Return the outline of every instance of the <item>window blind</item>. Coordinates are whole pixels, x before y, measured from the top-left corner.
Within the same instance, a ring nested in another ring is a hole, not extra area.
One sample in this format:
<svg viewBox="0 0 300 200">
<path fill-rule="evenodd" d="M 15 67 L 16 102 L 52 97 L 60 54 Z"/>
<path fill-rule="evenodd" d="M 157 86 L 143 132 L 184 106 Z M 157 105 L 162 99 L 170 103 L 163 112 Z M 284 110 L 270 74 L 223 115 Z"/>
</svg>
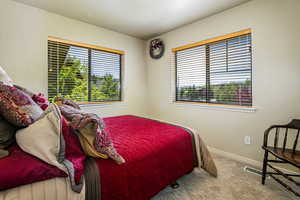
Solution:
<svg viewBox="0 0 300 200">
<path fill-rule="evenodd" d="M 194 47 L 175 51 L 176 67 L 176 101 L 182 101 L 201 102 L 221 104 L 229 104 L 233 105 L 250 106 L 252 105 L 252 60 L 251 37 L 251 33 L 245 34 L 226 39 L 220 40 Z"/>
<path fill-rule="evenodd" d="M 94 49 L 70 44 L 51 40 L 48 40 L 48 96 L 51 101 L 56 96 L 62 96 L 64 97 L 80 103 L 90 102 L 94 102 L 117 101 L 121 100 L 121 54 L 98 50 Z"/>
</svg>

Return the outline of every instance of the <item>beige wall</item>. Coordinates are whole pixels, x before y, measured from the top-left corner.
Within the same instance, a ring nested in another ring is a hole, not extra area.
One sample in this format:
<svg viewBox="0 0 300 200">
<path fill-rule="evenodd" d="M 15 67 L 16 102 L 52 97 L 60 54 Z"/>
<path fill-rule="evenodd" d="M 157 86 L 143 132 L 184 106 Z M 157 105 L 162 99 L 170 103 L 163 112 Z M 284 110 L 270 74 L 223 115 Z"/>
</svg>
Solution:
<svg viewBox="0 0 300 200">
<path fill-rule="evenodd" d="M 47 93 L 47 36 L 54 36 L 70 40 L 122 50 L 126 51 L 123 78 L 123 86 L 124 102 L 120 103 L 107 104 L 98 106 L 92 106 L 84 109 L 94 110 L 103 115 L 136 114 L 145 115 L 146 111 L 145 103 L 146 83 L 145 62 L 144 58 L 145 52 L 144 41 L 125 35 L 67 18 L 32 7 L 27 6 L 8 0 L 1 0 L 0 5 L 0 64 L 17 83 L 25 86 L 37 92 Z"/>
<path fill-rule="evenodd" d="M 281 123 L 286 123 L 291 119 L 300 117 L 300 22 L 300 0 L 254 0 L 247 3 L 167 33 L 159 36 L 164 40 L 167 52 L 162 59 L 154 60 L 147 56 L 149 99 L 151 103 L 151 116 L 184 124 L 199 130 L 202 136 L 209 145 L 218 149 L 257 160 L 262 158 L 261 148 L 264 130 L 272 124 Z M 253 34 L 253 99 L 254 107 L 258 109 L 254 112 L 231 111 L 214 108 L 204 108 L 198 105 L 190 105 L 173 103 L 174 84 L 174 65 L 172 61 L 172 48 L 237 31 L 251 27 Z M 252 136 L 252 145 L 244 145 L 244 136 Z"/>
</svg>

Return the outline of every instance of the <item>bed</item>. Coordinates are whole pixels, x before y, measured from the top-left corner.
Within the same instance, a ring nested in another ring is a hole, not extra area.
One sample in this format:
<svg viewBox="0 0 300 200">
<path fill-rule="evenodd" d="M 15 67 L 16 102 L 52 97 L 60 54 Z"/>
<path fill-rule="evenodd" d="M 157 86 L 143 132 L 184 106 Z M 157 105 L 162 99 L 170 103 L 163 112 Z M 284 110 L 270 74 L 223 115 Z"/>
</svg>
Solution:
<svg viewBox="0 0 300 200">
<path fill-rule="evenodd" d="M 186 174 L 191 172 L 195 167 L 201 167 L 213 176 L 217 176 L 217 170 L 213 161 L 205 145 L 197 133 L 191 130 L 180 126 L 155 120 L 129 115 L 120 116 L 104 118 L 105 124 L 110 134 L 115 147 L 118 151 L 126 160 L 126 164 L 118 165 L 108 159 L 97 159 L 87 158 L 86 163 L 84 177 L 84 186 L 80 193 L 72 191 L 70 188 L 67 177 L 57 177 L 0 191 L 0 200 L 21 199 L 36 199 L 41 200 L 45 199 L 58 200 L 62 199 L 111 200 L 142 200 L 149 199 L 155 195 L 167 186 Z"/>
</svg>

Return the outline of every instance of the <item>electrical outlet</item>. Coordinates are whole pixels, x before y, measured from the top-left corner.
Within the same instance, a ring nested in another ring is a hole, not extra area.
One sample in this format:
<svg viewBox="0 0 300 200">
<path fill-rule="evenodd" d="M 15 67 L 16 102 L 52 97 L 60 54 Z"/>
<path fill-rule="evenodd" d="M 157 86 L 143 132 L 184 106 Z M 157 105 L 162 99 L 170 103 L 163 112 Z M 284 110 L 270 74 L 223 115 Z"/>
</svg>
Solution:
<svg viewBox="0 0 300 200">
<path fill-rule="evenodd" d="M 244 143 L 247 144 L 251 144 L 251 137 L 249 136 L 245 136 L 244 139 Z"/>
</svg>

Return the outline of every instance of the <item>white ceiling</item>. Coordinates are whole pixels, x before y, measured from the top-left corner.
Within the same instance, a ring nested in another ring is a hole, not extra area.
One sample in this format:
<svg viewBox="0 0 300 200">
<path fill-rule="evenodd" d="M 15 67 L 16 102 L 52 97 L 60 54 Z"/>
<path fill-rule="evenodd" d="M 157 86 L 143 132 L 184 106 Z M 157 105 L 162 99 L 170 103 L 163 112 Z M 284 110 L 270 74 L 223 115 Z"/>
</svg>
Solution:
<svg viewBox="0 0 300 200">
<path fill-rule="evenodd" d="M 250 0 L 13 0 L 15 1 L 36 7 L 68 17 L 92 24 L 129 35 L 143 39 L 147 39 L 154 37 L 178 27 L 208 16 L 236 6 Z"/>
</svg>

